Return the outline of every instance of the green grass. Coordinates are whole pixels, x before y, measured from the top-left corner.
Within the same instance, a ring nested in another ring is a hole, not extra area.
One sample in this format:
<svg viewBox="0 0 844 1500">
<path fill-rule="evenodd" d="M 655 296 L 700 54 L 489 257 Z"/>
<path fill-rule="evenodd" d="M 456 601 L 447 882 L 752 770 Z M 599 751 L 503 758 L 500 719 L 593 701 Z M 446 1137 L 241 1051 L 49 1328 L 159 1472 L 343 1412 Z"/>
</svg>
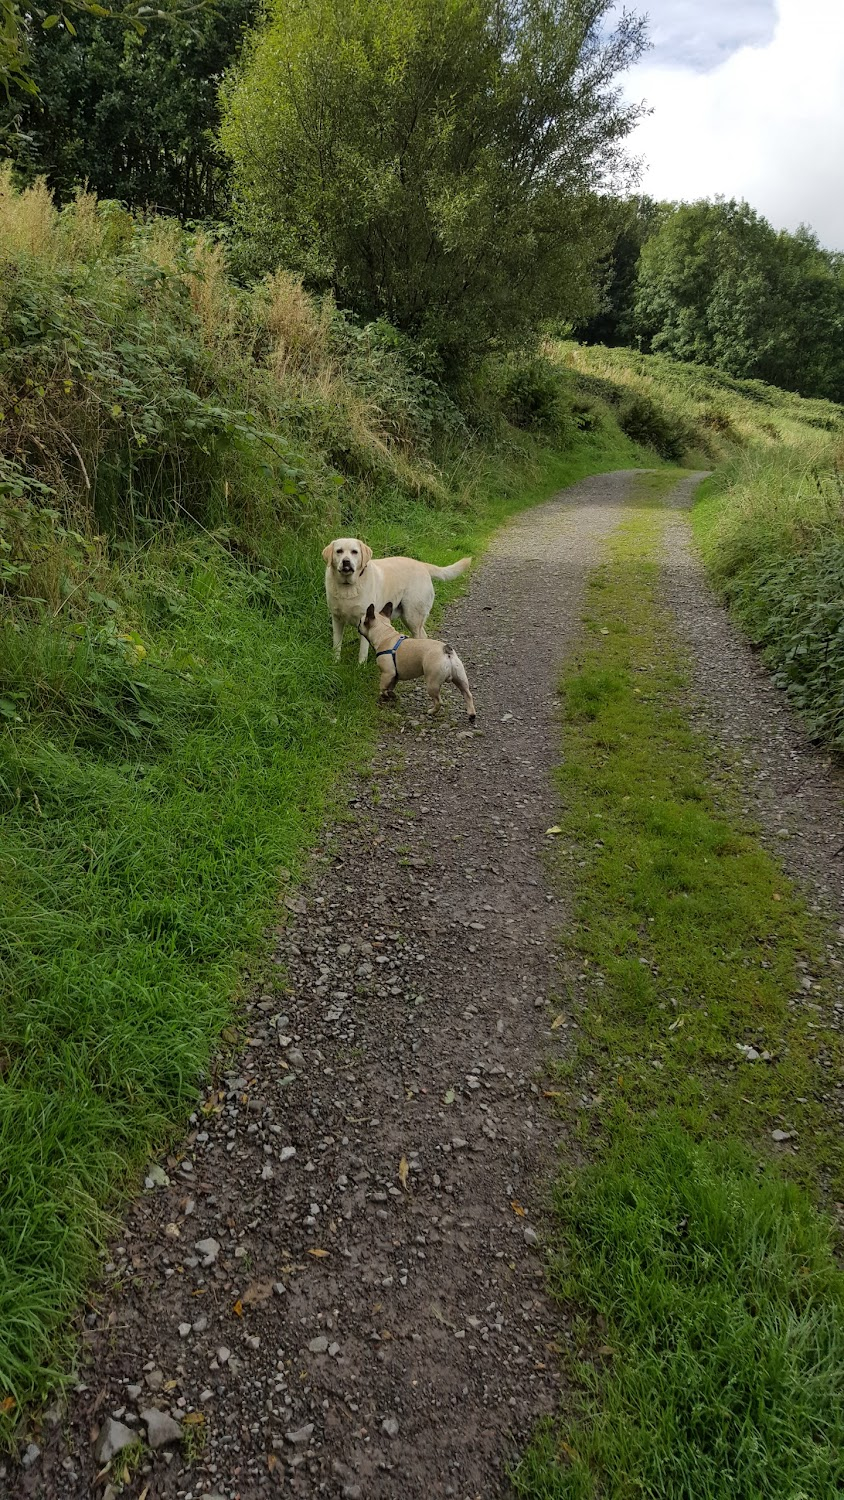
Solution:
<svg viewBox="0 0 844 1500">
<path fill-rule="evenodd" d="M 834 1259 L 826 1226 L 800 1191 L 770 1174 L 760 1174 L 744 1152 L 717 1143 L 699 1143 L 661 1120 L 631 1140 L 616 1132 L 606 1158 L 558 1191 L 556 1209 L 565 1228 L 566 1248 L 552 1263 L 552 1287 L 565 1302 L 588 1308 L 594 1322 L 589 1352 L 571 1370 L 580 1385 L 578 1420 L 544 1426 L 518 1472 L 517 1494 L 537 1500 L 645 1497 L 655 1500 L 831 1500 L 844 1481 L 842 1379 L 844 1364 L 844 1279 Z"/>
<path fill-rule="evenodd" d="M 320 550 L 331 531 L 278 532 L 272 566 L 258 566 L 202 533 L 181 529 L 115 562 L 110 581 L 115 598 L 98 603 L 82 620 L 6 620 L 0 635 L 0 691 L 9 715 L 0 753 L 0 900 L 4 914 L 0 952 L 0 1406 L 9 1436 L 20 1411 L 66 1373 L 73 1346 L 67 1325 L 96 1266 L 96 1252 L 122 1194 L 135 1188 L 144 1158 L 183 1127 L 222 1029 L 233 1013 L 245 965 L 260 965 L 267 930 L 279 921 L 278 889 L 300 874 L 309 844 L 336 801 L 339 779 L 370 751 L 376 726 L 376 692 L 371 672 L 359 673 L 351 640 L 339 670 L 331 659 Z M 561 455 L 535 447 L 507 460 L 489 457 L 471 492 L 437 508 L 396 489 L 370 498 L 343 518 L 381 550 L 403 550 L 444 562 L 475 551 L 504 516 L 585 473 L 638 459 L 632 447 L 603 438 Z"/>
<path fill-rule="evenodd" d="M 749 638 L 760 646 L 778 684 L 785 689 L 811 734 L 840 753 L 844 748 L 844 486 L 841 437 L 820 439 L 816 433 L 810 441 L 772 453 L 747 453 L 736 456 L 708 485 L 695 510 L 695 531 L 700 548 L 715 583 Z"/>
<path fill-rule="evenodd" d="M 844 1480 L 840 1443 L 842 1284 L 832 1255 L 830 1226 L 811 1199 L 841 1195 L 842 1145 L 828 1106 L 829 1085 L 840 1073 L 840 1043 L 800 997 L 801 963 L 820 976 L 820 933 L 798 896 L 740 816 L 729 770 L 690 727 L 687 666 L 657 595 L 657 550 L 664 520 L 653 485 L 614 538 L 590 585 L 584 649 L 565 674 L 560 877 L 573 894 L 574 919 L 564 941 L 572 983 L 561 1010 L 577 1024 L 575 1057 L 557 1065 L 563 1117 L 592 1163 L 559 1185 L 551 1282 L 582 1318 L 582 1359 L 569 1362 L 580 1395 L 557 1425 L 544 1429 L 518 1469 L 517 1492 L 527 1497 L 649 1496 L 659 1500 L 833 1495 Z M 771 1063 L 743 1061 L 737 1043 L 769 1051 Z M 784 1151 L 771 1142 L 774 1128 L 797 1132 Z"/>
</svg>

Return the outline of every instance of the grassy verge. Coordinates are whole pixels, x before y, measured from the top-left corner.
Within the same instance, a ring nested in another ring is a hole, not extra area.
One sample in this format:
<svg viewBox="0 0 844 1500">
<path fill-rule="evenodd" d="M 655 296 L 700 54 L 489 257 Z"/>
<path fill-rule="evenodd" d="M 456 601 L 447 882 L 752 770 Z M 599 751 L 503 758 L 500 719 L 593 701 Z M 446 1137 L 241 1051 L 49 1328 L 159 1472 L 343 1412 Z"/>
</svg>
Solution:
<svg viewBox="0 0 844 1500">
<path fill-rule="evenodd" d="M 561 1017 L 577 1036 L 573 1059 L 559 1065 L 563 1115 L 590 1164 L 558 1184 L 551 1275 L 556 1292 L 580 1318 L 568 1368 L 576 1393 L 563 1420 L 543 1429 L 517 1471 L 515 1488 L 526 1498 L 649 1496 L 654 1500 L 748 1500 L 832 1496 L 842 1485 L 841 1357 L 844 1352 L 844 1282 L 833 1255 L 831 1226 L 811 1198 L 841 1197 L 842 1143 L 829 1083 L 840 1073 L 840 1041 L 822 1025 L 818 932 L 796 893 L 738 816 L 723 770 L 688 724 L 686 667 L 657 596 L 657 549 L 664 519 L 652 492 L 621 529 L 590 586 L 586 643 L 562 683 L 566 707 L 561 874 L 574 893 L 575 913 L 567 944 L 572 988 Z"/>
<path fill-rule="evenodd" d="M 584 396 L 591 392 L 611 407 L 627 435 L 649 442 L 667 459 L 676 460 L 682 452 L 699 454 L 699 467 L 717 466 L 714 478 L 701 493 L 695 512 L 695 531 L 710 574 L 748 637 L 761 647 L 779 685 L 786 690 L 812 734 L 841 753 L 844 742 L 844 407 L 825 400 L 807 400 L 757 381 L 738 380 L 709 368 L 623 350 L 555 345 L 557 363 L 576 373 Z"/>
<path fill-rule="evenodd" d="M 710 573 L 746 634 L 761 648 L 778 684 L 786 690 L 811 734 L 841 752 L 844 746 L 844 449 L 844 421 L 837 437 L 819 438 L 772 453 L 739 453 L 707 486 L 694 513 L 695 532 Z"/>
<path fill-rule="evenodd" d="M 10 1433 L 22 1406 L 45 1393 L 66 1368 L 74 1344 L 67 1324 L 95 1267 L 108 1216 L 149 1152 L 177 1132 L 196 1098 L 197 1085 L 236 1001 L 243 965 L 260 957 L 266 928 L 279 920 L 278 891 L 296 877 L 342 774 L 372 745 L 376 719 L 374 683 L 359 674 L 351 645 L 339 671 L 332 663 L 319 553 L 331 530 L 302 529 L 275 537 L 272 565 L 258 567 L 206 533 L 181 529 L 118 556 L 110 580 L 116 596 L 64 630 L 61 617 L 8 623 L 2 634 L 2 679 L 8 722 L 0 759 L 3 1008 L 0 1023 L 0 1418 Z M 630 447 L 586 440 L 565 457 L 536 447 L 531 458 L 488 459 L 471 492 L 435 508 L 397 489 L 373 496 L 343 518 L 381 550 L 404 550 L 442 562 L 476 551 L 505 515 L 587 472 L 636 459 Z"/>
</svg>

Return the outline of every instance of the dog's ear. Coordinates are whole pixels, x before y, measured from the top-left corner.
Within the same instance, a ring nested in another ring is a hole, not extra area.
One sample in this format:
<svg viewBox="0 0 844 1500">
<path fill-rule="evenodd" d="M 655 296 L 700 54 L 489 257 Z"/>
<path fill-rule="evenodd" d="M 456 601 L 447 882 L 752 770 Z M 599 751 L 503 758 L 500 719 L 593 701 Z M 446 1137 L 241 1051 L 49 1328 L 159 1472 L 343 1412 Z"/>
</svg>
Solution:
<svg viewBox="0 0 844 1500">
<path fill-rule="evenodd" d="M 362 559 L 362 569 L 366 567 L 372 559 L 373 555 L 372 548 L 361 541 Z"/>
<path fill-rule="evenodd" d="M 393 604 L 391 600 L 382 606 L 380 610 L 380 614 L 390 620 L 391 620 L 393 612 Z"/>
<path fill-rule="evenodd" d="M 322 558 L 328 565 L 331 561 L 333 550 L 333 542 L 331 542 L 322 550 Z"/>
<path fill-rule="evenodd" d="M 371 624 L 374 620 L 375 616 L 375 612 L 374 603 L 369 603 L 364 619 L 367 624 Z"/>
</svg>

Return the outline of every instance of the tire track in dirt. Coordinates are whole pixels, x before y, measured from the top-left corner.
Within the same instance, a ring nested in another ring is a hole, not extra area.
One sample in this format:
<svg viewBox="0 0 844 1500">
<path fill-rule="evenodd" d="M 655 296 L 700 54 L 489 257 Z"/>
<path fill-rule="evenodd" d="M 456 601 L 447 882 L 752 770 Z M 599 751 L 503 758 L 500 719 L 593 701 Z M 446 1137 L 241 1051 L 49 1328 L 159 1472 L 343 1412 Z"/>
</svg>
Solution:
<svg viewBox="0 0 844 1500">
<path fill-rule="evenodd" d="M 71 1500 L 92 1494 L 95 1431 L 116 1422 L 144 1433 L 140 1412 L 155 1406 L 187 1421 L 185 1441 L 134 1462 L 124 1496 L 255 1499 L 275 1492 L 379 1500 L 492 1499 L 508 1491 L 504 1468 L 538 1416 L 558 1405 L 560 1375 L 555 1349 L 569 1332 L 545 1292 L 536 1225 L 561 1138 L 535 1080 L 550 1039 L 548 1005 L 555 986 L 554 938 L 565 916 L 542 867 L 545 830 L 554 819 L 553 765 L 559 760 L 557 679 L 561 662 L 580 631 L 584 583 L 628 495 L 632 473 L 592 477 L 518 518 L 498 535 L 465 596 L 448 611 L 447 630 L 465 661 L 478 705 L 480 734 L 468 732 L 456 693 L 439 722 L 423 719 L 424 687 L 400 690 L 398 708 L 387 711 L 374 764 L 353 786 L 348 818 L 329 831 L 278 941 L 279 983 L 251 996 L 243 1022 L 250 1039 L 234 1070 L 219 1077 L 180 1154 L 164 1163 L 170 1183 L 150 1190 L 132 1207 L 105 1271 L 117 1287 L 96 1297 L 84 1321 L 81 1388 L 42 1433 L 43 1453 L 28 1471 L 9 1475 L 12 1495 Z M 113 1500 L 110 1474 L 95 1492 Z"/>
</svg>

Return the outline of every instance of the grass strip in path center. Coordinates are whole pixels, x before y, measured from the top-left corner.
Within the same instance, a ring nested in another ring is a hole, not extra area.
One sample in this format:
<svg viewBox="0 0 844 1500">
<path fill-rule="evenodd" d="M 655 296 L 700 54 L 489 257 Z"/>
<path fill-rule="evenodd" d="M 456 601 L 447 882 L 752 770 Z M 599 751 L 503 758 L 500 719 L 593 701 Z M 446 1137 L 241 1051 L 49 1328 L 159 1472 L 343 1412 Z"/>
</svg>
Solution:
<svg viewBox="0 0 844 1500">
<path fill-rule="evenodd" d="M 543 1426 L 514 1476 L 517 1494 L 535 1500 L 646 1496 L 658 1500 L 814 1500 L 840 1493 L 844 1478 L 844 1280 L 834 1258 L 832 1220 L 812 1202 L 841 1196 L 842 1148 L 833 1085 L 840 1073 L 840 1036 L 826 1024 L 821 934 L 795 890 L 741 819 L 727 769 L 689 722 L 687 665 L 657 594 L 665 475 L 649 478 L 589 585 L 585 645 L 565 674 L 560 876 L 572 894 L 573 920 L 565 941 L 571 987 L 557 1024 L 577 1040 L 572 1056 L 557 1065 L 561 1111 L 587 1165 L 564 1176 L 555 1189 L 551 1284 L 574 1317 L 568 1374 L 577 1393 L 558 1423 Z"/>
</svg>

